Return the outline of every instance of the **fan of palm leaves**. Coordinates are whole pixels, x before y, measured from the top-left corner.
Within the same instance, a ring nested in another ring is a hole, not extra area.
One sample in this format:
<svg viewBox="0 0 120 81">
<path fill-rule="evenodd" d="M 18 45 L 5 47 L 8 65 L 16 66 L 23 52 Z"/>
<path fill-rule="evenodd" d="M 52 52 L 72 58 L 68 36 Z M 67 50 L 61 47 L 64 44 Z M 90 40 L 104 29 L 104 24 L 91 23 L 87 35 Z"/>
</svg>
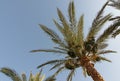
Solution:
<svg viewBox="0 0 120 81">
<path fill-rule="evenodd" d="M 102 34 L 99 34 L 99 32 L 109 20 L 112 16 L 111 14 L 103 15 L 103 12 L 105 8 L 108 4 L 110 2 L 106 2 L 98 13 L 96 17 L 94 19 L 92 23 L 92 25 L 90 29 L 86 38 L 85 39 L 83 30 L 84 22 L 84 15 L 81 16 L 77 22 L 75 12 L 74 2 L 73 1 L 69 3 L 68 11 L 69 17 L 69 21 L 67 21 L 67 20 L 63 14 L 60 9 L 57 8 L 58 16 L 60 21 L 61 21 L 60 25 L 56 20 L 53 20 L 55 25 L 61 33 L 63 36 L 63 38 L 58 35 L 55 31 L 45 26 L 40 24 L 41 29 L 49 36 L 54 43 L 58 45 L 58 47 L 54 47 L 53 49 L 43 49 L 33 50 L 30 52 L 51 52 L 61 54 L 64 56 L 65 56 L 65 58 L 58 60 L 59 59 L 55 60 L 49 61 L 38 66 L 38 68 L 42 67 L 49 64 L 52 64 L 53 66 L 51 69 L 51 70 L 57 68 L 59 69 L 53 74 L 54 77 L 60 72 L 64 69 L 66 69 L 70 70 L 70 72 L 68 76 L 67 81 L 72 81 L 72 77 L 76 69 L 76 68 L 81 67 L 83 68 L 83 74 L 86 75 L 87 73 L 85 68 L 81 66 L 80 59 L 85 56 L 89 58 L 91 62 L 96 62 L 94 63 L 101 61 L 101 60 L 111 62 L 111 61 L 106 58 L 100 55 L 110 53 L 115 53 L 115 51 L 111 50 L 106 50 L 106 48 L 108 45 L 106 41 L 108 40 L 118 27 L 120 25 L 119 22 L 116 22 L 112 24 L 107 27 Z"/>
<path fill-rule="evenodd" d="M 27 79 L 26 74 L 24 73 L 21 75 L 20 76 L 17 72 L 16 74 L 16 70 L 15 72 L 14 70 L 7 67 L 4 67 L 0 69 L 0 72 L 11 78 L 13 81 L 43 81 L 44 77 L 45 76 L 41 75 L 42 70 L 34 76 L 31 72 L 30 75 L 30 76 L 28 80 Z"/>
</svg>

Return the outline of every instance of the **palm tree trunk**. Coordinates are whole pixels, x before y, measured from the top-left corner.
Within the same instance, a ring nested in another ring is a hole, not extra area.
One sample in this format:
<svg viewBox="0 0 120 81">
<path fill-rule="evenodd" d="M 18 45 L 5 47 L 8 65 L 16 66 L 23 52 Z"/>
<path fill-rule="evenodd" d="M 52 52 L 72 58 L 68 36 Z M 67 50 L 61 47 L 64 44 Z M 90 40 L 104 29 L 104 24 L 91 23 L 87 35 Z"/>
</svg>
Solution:
<svg viewBox="0 0 120 81">
<path fill-rule="evenodd" d="M 90 63 L 90 61 L 87 57 L 83 57 L 81 60 L 81 65 L 86 68 L 88 75 L 91 76 L 94 81 L 104 81 L 103 77 L 98 73 L 100 72 L 96 72 L 98 71 L 94 68 L 94 64 L 92 63 Z"/>
</svg>

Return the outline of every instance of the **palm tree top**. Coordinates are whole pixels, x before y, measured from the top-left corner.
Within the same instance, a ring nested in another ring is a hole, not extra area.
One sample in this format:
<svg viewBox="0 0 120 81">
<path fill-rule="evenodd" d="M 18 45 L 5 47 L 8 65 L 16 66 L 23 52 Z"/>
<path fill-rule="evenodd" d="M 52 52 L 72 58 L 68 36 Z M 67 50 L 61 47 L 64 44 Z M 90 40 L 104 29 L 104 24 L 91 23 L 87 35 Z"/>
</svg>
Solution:
<svg viewBox="0 0 120 81">
<path fill-rule="evenodd" d="M 68 9 L 68 13 L 69 19 L 67 20 L 59 8 L 57 8 L 57 11 L 59 19 L 61 23 L 59 23 L 55 20 L 53 20 L 53 21 L 55 25 L 63 36 L 63 38 L 61 37 L 53 30 L 44 25 L 40 24 L 40 28 L 49 36 L 54 43 L 58 45 L 59 46 L 52 48 L 54 49 L 43 49 L 33 50 L 30 52 L 51 52 L 59 54 L 64 54 L 62 55 L 66 58 L 61 59 L 57 59 L 49 61 L 38 66 L 38 68 L 42 67 L 49 64 L 53 64 L 53 66 L 51 69 L 51 70 L 57 68 L 59 69 L 53 74 L 53 78 L 54 77 L 60 72 L 65 69 L 69 69 L 70 71 L 69 75 L 68 76 L 68 80 L 66 81 L 72 81 L 72 77 L 70 76 L 74 75 L 76 68 L 81 67 L 82 67 L 85 75 L 87 74 L 86 69 L 81 65 L 80 61 L 83 57 L 87 57 L 89 60 L 90 61 L 94 63 L 101 61 L 101 60 L 111 62 L 110 60 L 102 56 L 103 54 L 116 53 L 116 51 L 105 49 L 108 47 L 107 40 L 110 39 L 115 30 L 118 28 L 120 22 L 115 22 L 110 25 L 106 28 L 102 34 L 99 33 L 100 31 L 109 20 L 112 16 L 111 13 L 104 15 L 103 14 L 104 9 L 105 9 L 109 2 L 109 1 L 105 3 L 96 16 L 93 21 L 90 29 L 86 38 L 84 36 L 84 15 L 81 15 L 78 21 L 76 18 L 74 3 L 72 0 L 69 4 Z"/>
</svg>

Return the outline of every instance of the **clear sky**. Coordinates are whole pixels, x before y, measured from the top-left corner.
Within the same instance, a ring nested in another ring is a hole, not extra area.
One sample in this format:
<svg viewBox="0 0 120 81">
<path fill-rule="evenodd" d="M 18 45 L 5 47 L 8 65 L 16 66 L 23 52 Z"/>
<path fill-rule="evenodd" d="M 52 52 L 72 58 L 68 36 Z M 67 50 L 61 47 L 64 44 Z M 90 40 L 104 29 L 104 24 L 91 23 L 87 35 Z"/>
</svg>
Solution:
<svg viewBox="0 0 120 81">
<path fill-rule="evenodd" d="M 66 16 L 67 18 L 67 7 L 70 0 L 0 0 L 0 68 L 3 67 L 9 67 L 14 69 L 19 73 L 25 72 L 28 76 L 31 70 L 34 74 L 35 73 L 39 71 L 39 70 L 35 68 L 40 64 L 54 58 L 58 57 L 59 55 L 43 53 L 35 53 L 33 54 L 29 52 L 30 50 L 42 48 L 49 48 L 54 45 L 49 39 L 45 33 L 40 29 L 38 24 L 44 24 L 53 29 L 57 31 L 52 21 L 52 19 L 58 19 L 56 9 L 57 7 L 61 9 Z M 118 51 L 118 53 L 116 54 L 111 54 L 107 56 L 107 55 L 105 56 L 109 58 L 114 62 L 110 63 L 104 62 L 103 63 L 99 63 L 95 66 L 100 73 L 104 77 L 105 81 L 120 81 L 119 75 L 120 71 L 120 65 L 119 61 L 120 53 L 119 49 L 120 50 L 119 46 L 120 42 L 120 36 L 119 36 L 114 40 L 115 39 L 108 41 L 110 44 L 109 48 Z M 74 0 L 75 2 L 77 18 L 81 17 L 80 16 L 80 15 L 84 14 L 85 18 L 85 32 L 87 32 L 90 26 L 93 19 L 96 15 L 98 11 L 106 1 L 107 0 Z M 90 77 L 84 78 L 82 74 L 81 70 L 78 69 L 74 78 L 73 81 L 93 81 Z M 105 13 L 107 13 L 111 12 L 117 15 L 119 15 L 120 11 L 114 9 L 109 7 L 108 6 Z M 0 81 L 13 81 L 1 73 L 0 73 Z M 65 74 L 63 71 L 63 74 L 60 74 L 57 81 L 66 81 L 64 75 L 67 75 L 66 71 Z M 46 69 L 42 72 L 47 76 L 48 76 L 53 73 L 46 71 L 49 69 Z"/>
</svg>

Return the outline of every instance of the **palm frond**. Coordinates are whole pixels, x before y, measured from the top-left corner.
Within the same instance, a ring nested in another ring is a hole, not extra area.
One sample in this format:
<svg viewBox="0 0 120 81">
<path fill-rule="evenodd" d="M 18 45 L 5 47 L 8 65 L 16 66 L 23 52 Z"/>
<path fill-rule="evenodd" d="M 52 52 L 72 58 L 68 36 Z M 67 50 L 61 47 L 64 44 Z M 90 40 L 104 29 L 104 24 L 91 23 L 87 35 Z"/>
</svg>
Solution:
<svg viewBox="0 0 120 81">
<path fill-rule="evenodd" d="M 109 21 L 118 20 L 120 20 L 120 16 L 115 16 L 117 17 L 111 18 L 110 17 Z"/>
<path fill-rule="evenodd" d="M 114 22 L 116 23 L 114 23 L 107 28 L 102 35 L 101 35 L 97 38 L 96 43 L 100 44 L 104 42 L 108 39 L 111 34 L 112 36 L 112 34 L 120 25 L 119 23 L 120 23 L 120 22 Z"/>
<path fill-rule="evenodd" d="M 63 31 L 65 36 L 65 40 L 68 42 L 70 42 L 71 39 L 72 41 L 73 32 L 70 28 L 70 27 L 64 16 L 60 10 L 58 8 L 57 10 L 59 18 L 62 23 L 63 27 Z"/>
<path fill-rule="evenodd" d="M 56 81 L 56 78 L 53 76 L 51 76 L 47 78 L 46 77 L 45 81 Z"/>
<path fill-rule="evenodd" d="M 76 26 L 76 23 L 75 12 L 74 2 L 73 1 L 69 3 L 68 11 L 69 15 L 69 21 L 71 22 L 71 26 L 74 27 Z"/>
<path fill-rule="evenodd" d="M 62 27 L 54 18 L 53 21 L 57 28 L 64 37 L 65 37 L 64 27 Z"/>
<path fill-rule="evenodd" d="M 34 77 L 32 73 L 30 73 L 29 80 L 30 81 L 34 81 Z"/>
<path fill-rule="evenodd" d="M 41 29 L 50 36 L 52 41 L 55 43 L 59 44 L 59 45 L 63 46 L 64 44 L 60 37 L 58 36 L 56 32 L 55 32 L 51 29 L 49 29 L 49 28 L 45 26 L 40 24 Z"/>
<path fill-rule="evenodd" d="M 56 53 L 67 54 L 65 53 L 67 52 L 58 50 L 50 49 L 40 49 L 36 50 L 29 51 L 31 52 L 51 52 Z"/>
<path fill-rule="evenodd" d="M 66 61 L 64 60 L 52 60 L 47 62 L 46 62 L 38 66 L 37 68 L 40 68 L 46 65 L 51 64 L 55 64 L 60 63 Z"/>
<path fill-rule="evenodd" d="M 103 54 L 114 53 L 116 53 L 116 51 L 110 50 L 103 50 L 97 53 L 100 54 L 98 55 Z"/>
<path fill-rule="evenodd" d="M 85 67 L 82 67 L 84 77 L 85 76 L 86 78 L 87 74 L 87 71 Z"/>
<path fill-rule="evenodd" d="M 72 81 L 72 78 L 75 73 L 75 70 L 71 70 L 67 78 L 67 81 Z"/>
<path fill-rule="evenodd" d="M 112 62 L 112 61 L 104 57 L 100 56 L 96 59 L 98 59 L 102 61 Z"/>
<path fill-rule="evenodd" d="M 61 71 L 65 69 L 65 67 L 63 66 L 59 68 L 53 75 L 53 77 L 57 76 Z"/>
<path fill-rule="evenodd" d="M 2 67 L 4 68 L 1 68 L 0 72 L 1 72 L 12 79 L 14 81 L 22 81 L 20 77 L 16 72 L 16 71 L 13 70 L 9 68 L 5 67 Z"/>
<path fill-rule="evenodd" d="M 22 81 L 27 81 L 27 78 L 25 73 L 22 73 Z"/>
<path fill-rule="evenodd" d="M 107 46 L 108 48 L 108 44 L 106 43 L 100 43 L 102 44 L 98 44 L 98 49 L 101 50 L 106 48 Z"/>
<path fill-rule="evenodd" d="M 97 34 L 106 22 L 111 18 L 111 14 L 109 14 L 103 17 L 102 15 L 104 10 L 108 3 L 107 1 L 98 13 L 95 19 L 93 20 L 92 27 L 91 27 L 87 37 L 87 39 L 88 41 L 90 37 L 95 37 L 96 34 L 97 36 Z"/>
<path fill-rule="evenodd" d="M 65 61 L 58 63 L 53 66 L 50 70 L 54 70 L 52 69 L 58 68 L 62 65 L 63 65 Z"/>
<path fill-rule="evenodd" d="M 29 81 L 43 81 L 44 77 L 44 75 L 41 75 L 42 71 L 41 69 L 40 72 L 39 72 L 35 75 L 34 76 L 31 72 L 30 74 Z"/>
<path fill-rule="evenodd" d="M 113 38 L 114 36 L 114 38 L 118 35 L 120 34 L 120 29 L 116 30 L 112 35 Z"/>
<path fill-rule="evenodd" d="M 84 16 L 82 15 L 79 20 L 77 27 L 78 28 L 77 31 L 78 29 L 77 34 L 77 44 L 79 45 L 83 45 L 84 41 L 83 26 L 84 24 Z"/>
<path fill-rule="evenodd" d="M 114 0 L 109 0 L 113 3 L 108 4 L 108 6 L 111 6 L 117 9 L 120 9 L 120 3 L 119 2 Z"/>
<path fill-rule="evenodd" d="M 68 51 L 68 49 L 59 47 L 53 47 L 56 49 L 63 51 Z"/>
</svg>

